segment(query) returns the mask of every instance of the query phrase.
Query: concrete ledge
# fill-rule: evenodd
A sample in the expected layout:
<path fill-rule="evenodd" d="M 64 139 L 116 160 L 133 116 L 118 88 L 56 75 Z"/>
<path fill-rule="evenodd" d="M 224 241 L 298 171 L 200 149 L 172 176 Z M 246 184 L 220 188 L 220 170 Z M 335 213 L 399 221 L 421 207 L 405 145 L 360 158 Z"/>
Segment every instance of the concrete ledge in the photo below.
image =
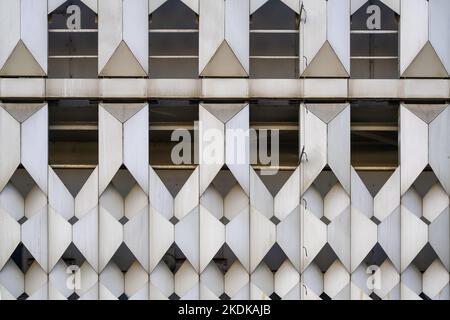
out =
<path fill-rule="evenodd" d="M 250 98 L 298 98 L 302 97 L 303 92 L 302 91 L 303 87 L 302 86 L 303 83 L 302 80 L 294 79 L 250 79 L 249 82 Z"/>
<path fill-rule="evenodd" d="M 201 94 L 201 80 L 197 79 L 149 79 L 147 87 L 147 96 L 153 98 L 188 98 L 199 97 Z"/>
<path fill-rule="evenodd" d="M 61 97 L 72 98 L 95 98 L 99 96 L 99 79 L 48 79 L 46 82 L 46 96 L 49 98 L 57 98 Z"/>
<path fill-rule="evenodd" d="M 304 98 L 313 99 L 344 99 L 348 98 L 348 79 L 303 79 L 302 81 L 304 82 L 303 87 L 304 88 L 303 95 Z"/>
<path fill-rule="evenodd" d="M 243 98 L 245 99 L 249 97 L 249 79 L 221 79 L 202 79 L 201 92 L 201 98 L 221 98 L 225 99 L 234 98 Z"/>
<path fill-rule="evenodd" d="M 100 84 L 99 87 L 99 98 L 138 98 L 147 99 L 147 79 L 99 79 Z"/>
<path fill-rule="evenodd" d="M 98 79 L 47 79 L 25 78 L 1 78 L 0 83 L 0 98 L 33 99 L 62 98 L 139 99 L 156 99 L 160 98 L 171 99 L 240 99 L 244 100 L 261 98 L 276 99 L 305 99 L 328 100 L 377 99 L 418 100 L 450 100 L 450 80 L 442 79 L 399 79 L 395 80 L 361 79 L 256 79 L 217 78 L 201 79 L 138 79 L 134 78 Z"/>
<path fill-rule="evenodd" d="M 396 99 L 448 99 L 450 96 L 450 80 L 432 79 L 401 79 L 399 80 L 349 80 L 349 99 L 373 98 Z"/>
<path fill-rule="evenodd" d="M 349 80 L 349 98 L 376 98 L 383 97 L 389 99 L 399 98 L 399 80 L 370 80 L 362 79 L 360 80 Z"/>
<path fill-rule="evenodd" d="M 46 81 L 45 79 L 21 78 L 5 78 L 0 80 L 0 98 L 21 98 L 44 99 L 45 97 L 45 91 Z"/>
<path fill-rule="evenodd" d="M 437 99 L 446 99 L 450 98 L 450 80 L 442 80 L 436 79 L 432 80 L 418 79 L 406 79 L 400 81 L 399 98 L 416 99 L 426 99 L 430 98 Z"/>

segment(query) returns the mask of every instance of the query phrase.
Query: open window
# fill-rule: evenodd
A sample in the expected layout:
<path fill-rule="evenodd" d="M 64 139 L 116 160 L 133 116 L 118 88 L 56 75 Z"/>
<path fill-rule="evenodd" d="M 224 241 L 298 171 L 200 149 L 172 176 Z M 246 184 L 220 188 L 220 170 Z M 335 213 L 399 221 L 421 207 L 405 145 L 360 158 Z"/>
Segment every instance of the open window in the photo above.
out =
<path fill-rule="evenodd" d="M 198 78 L 198 37 L 199 27 L 197 14 L 188 7 L 185 3 L 180 0 L 167 0 L 160 6 L 150 13 L 149 28 L 149 60 L 150 78 Z"/>
<path fill-rule="evenodd" d="M 49 102 L 49 163 L 57 173 L 64 171 L 69 173 L 75 172 L 75 178 L 81 172 L 89 173 L 98 165 L 98 102 L 91 100 L 57 100 Z"/>
<path fill-rule="evenodd" d="M 361 7 L 357 8 L 352 7 L 351 24 L 351 77 L 362 79 L 397 79 L 399 75 L 399 24 L 400 18 L 399 14 L 386 4 L 385 1 L 375 0 L 367 0 Z"/>
<path fill-rule="evenodd" d="M 299 74 L 299 15 L 280 0 L 269 0 L 251 15 L 250 24 L 250 78 L 298 78 Z"/>
<path fill-rule="evenodd" d="M 49 48 L 48 49 L 48 78 L 97 78 L 98 72 L 98 24 L 96 12 L 81 0 L 68 0 L 58 7 L 49 13 L 48 18 Z"/>

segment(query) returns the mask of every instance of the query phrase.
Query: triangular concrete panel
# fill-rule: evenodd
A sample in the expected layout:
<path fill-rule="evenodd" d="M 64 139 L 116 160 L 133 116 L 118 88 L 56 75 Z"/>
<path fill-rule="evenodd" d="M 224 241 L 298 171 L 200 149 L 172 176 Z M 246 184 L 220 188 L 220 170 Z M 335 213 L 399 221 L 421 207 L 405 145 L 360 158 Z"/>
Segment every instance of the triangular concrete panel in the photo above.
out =
<path fill-rule="evenodd" d="M 196 13 L 198 14 L 199 12 L 199 0 L 181 0 L 183 3 Z"/>
<path fill-rule="evenodd" d="M 327 40 L 317 53 L 313 59 L 309 63 L 302 75 L 302 76 L 325 77 L 348 77 L 349 75 L 339 58 L 336 54 L 330 43 Z"/>
<path fill-rule="evenodd" d="M 20 40 L 1 69 L 0 70 L 0 76 L 46 76 L 44 71 L 32 54 L 25 45 L 22 40 Z"/>
<path fill-rule="evenodd" d="M 449 76 L 449 75 L 444 66 L 430 42 L 428 41 L 402 75 L 402 77 L 440 77 L 444 78 Z"/>
<path fill-rule="evenodd" d="M 119 121 L 124 124 L 127 121 L 132 117 L 144 107 L 144 105 L 134 104 L 116 104 L 118 105 L 110 104 L 105 104 L 101 106 L 106 110 Z"/>
<path fill-rule="evenodd" d="M 253 14 L 255 12 L 267 2 L 269 0 L 250 0 L 250 14 Z"/>
<path fill-rule="evenodd" d="M 102 76 L 146 76 L 146 72 L 140 64 L 128 46 L 123 40 L 120 43 L 106 64 L 104 68 L 100 71 L 99 75 Z"/>
<path fill-rule="evenodd" d="M 41 109 L 44 105 L 45 104 L 4 104 L 3 108 L 16 120 L 21 123 L 25 121 L 32 115 L 37 111 Z"/>
<path fill-rule="evenodd" d="M 405 107 L 425 122 L 425 123 L 430 124 L 447 106 L 448 105 L 437 104 L 435 105 L 430 104 L 426 105 L 405 105 Z"/>
<path fill-rule="evenodd" d="M 242 65 L 230 46 L 225 39 L 220 45 L 215 53 L 209 62 L 200 74 L 200 76 L 211 76 L 209 77 L 220 76 L 243 77 L 247 77 L 248 73 Z"/>
<path fill-rule="evenodd" d="M 48 14 L 52 13 L 55 10 L 63 4 L 67 0 L 48 0 L 48 4 L 47 6 L 48 10 Z"/>
<path fill-rule="evenodd" d="M 308 105 L 307 107 L 308 111 L 312 112 L 315 115 L 325 123 L 327 123 L 327 124 L 333 120 L 337 115 L 345 109 L 347 105 L 345 104 L 322 104 L 318 105 Z"/>
<path fill-rule="evenodd" d="M 223 123 L 226 123 L 231 119 L 238 113 L 247 105 L 245 104 L 223 104 L 225 105 L 217 104 L 209 104 L 207 105 L 203 105 L 201 106 L 207 110 L 207 111 L 213 115 Z"/>
<path fill-rule="evenodd" d="M 168 1 L 166 0 L 149 0 L 149 14 L 151 14 L 155 11 L 162 5 L 166 2 Z"/>
<path fill-rule="evenodd" d="M 98 0 L 80 0 L 93 11 L 96 13 L 98 12 Z"/>

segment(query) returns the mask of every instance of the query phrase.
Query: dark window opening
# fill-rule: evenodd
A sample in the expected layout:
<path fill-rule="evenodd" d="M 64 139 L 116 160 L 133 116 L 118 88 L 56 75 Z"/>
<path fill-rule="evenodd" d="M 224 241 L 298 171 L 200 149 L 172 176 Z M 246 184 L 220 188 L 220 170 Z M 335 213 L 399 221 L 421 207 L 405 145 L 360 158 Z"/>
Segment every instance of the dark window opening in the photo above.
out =
<path fill-rule="evenodd" d="M 279 0 L 270 0 L 251 15 L 250 26 L 250 78 L 298 78 L 299 74 L 299 16 L 285 4 Z"/>
<path fill-rule="evenodd" d="M 198 31 L 199 33 L 198 17 L 194 11 L 193 11 L 180 0 L 169 0 L 151 13 L 149 23 L 149 62 L 150 78 L 198 78 Z"/>
<path fill-rule="evenodd" d="M 96 13 L 93 11 L 80 0 L 69 0 L 50 13 L 48 17 L 49 48 L 48 67 L 48 78 L 97 78 L 98 74 L 98 23 Z"/>
<path fill-rule="evenodd" d="M 399 25 L 400 16 L 385 4 L 378 0 L 369 0 L 351 16 L 351 77 L 363 79 L 395 79 L 399 78 Z"/>

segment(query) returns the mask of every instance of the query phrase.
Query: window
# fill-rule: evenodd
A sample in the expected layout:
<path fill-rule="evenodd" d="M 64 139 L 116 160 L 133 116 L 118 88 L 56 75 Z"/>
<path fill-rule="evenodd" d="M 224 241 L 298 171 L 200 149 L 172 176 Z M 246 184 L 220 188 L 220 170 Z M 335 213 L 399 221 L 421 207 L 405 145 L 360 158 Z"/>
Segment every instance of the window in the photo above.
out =
<path fill-rule="evenodd" d="M 399 77 L 398 49 L 399 35 L 399 15 L 394 11 L 382 2 L 378 0 L 369 0 L 365 4 L 355 11 L 351 17 L 351 78 L 374 79 L 394 79 Z"/>
<path fill-rule="evenodd" d="M 49 55 L 48 78 L 97 78 L 98 70 L 97 64 L 98 56 L 98 35 L 97 16 L 95 12 L 80 0 L 69 0 L 50 13 L 48 17 L 49 47 Z"/>
<path fill-rule="evenodd" d="M 250 30 L 250 77 L 255 78 L 298 78 L 299 72 L 299 16 L 285 4 L 279 0 L 270 0 L 258 9 L 251 15 Z"/>
<path fill-rule="evenodd" d="M 150 78 L 198 78 L 198 18 L 195 12 L 193 11 L 180 0 L 169 0 L 151 13 L 149 24 L 149 51 L 150 55 L 149 59 Z"/>

